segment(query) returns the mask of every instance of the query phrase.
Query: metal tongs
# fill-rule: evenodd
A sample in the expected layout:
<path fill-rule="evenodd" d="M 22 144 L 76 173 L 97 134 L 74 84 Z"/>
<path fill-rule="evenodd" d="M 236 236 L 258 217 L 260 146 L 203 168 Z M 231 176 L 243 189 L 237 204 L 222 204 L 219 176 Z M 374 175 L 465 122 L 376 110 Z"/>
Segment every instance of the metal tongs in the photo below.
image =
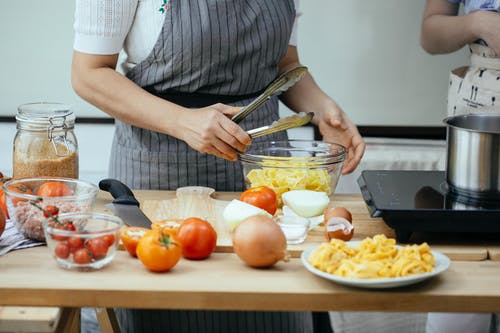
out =
<path fill-rule="evenodd" d="M 272 124 L 247 131 L 251 138 L 254 138 L 280 131 L 286 130 L 292 128 L 302 126 L 310 122 L 313 117 L 314 113 L 312 112 L 300 112 L 300 113 L 290 116 L 274 121 Z"/>
<path fill-rule="evenodd" d="M 249 104 L 241 109 L 238 113 L 231 118 L 231 120 L 237 123 L 241 122 L 248 115 L 262 105 L 273 96 L 281 93 L 287 90 L 302 78 L 307 72 L 307 67 L 303 66 L 299 66 L 294 68 L 283 73 L 270 84 L 265 90 L 265 91 Z"/>

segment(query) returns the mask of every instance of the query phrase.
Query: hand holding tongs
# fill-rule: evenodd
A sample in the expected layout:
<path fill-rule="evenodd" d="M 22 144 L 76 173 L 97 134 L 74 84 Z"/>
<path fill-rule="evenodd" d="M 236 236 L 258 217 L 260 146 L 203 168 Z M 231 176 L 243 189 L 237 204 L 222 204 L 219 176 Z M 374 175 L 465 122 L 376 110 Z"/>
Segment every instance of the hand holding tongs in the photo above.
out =
<path fill-rule="evenodd" d="M 273 96 L 281 93 L 287 90 L 302 78 L 307 72 L 307 67 L 303 66 L 299 66 L 294 68 L 283 73 L 268 86 L 263 93 L 254 100 L 249 104 L 241 109 L 238 113 L 231 118 L 234 122 L 238 123 L 242 120 L 252 112 L 263 104 Z"/>

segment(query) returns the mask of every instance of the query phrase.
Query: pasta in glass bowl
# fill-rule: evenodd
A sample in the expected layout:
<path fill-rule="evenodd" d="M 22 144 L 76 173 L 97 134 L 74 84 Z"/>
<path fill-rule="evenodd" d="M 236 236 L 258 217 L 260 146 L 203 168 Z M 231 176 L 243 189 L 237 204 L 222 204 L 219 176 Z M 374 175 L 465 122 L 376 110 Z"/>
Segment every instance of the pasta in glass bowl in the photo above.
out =
<path fill-rule="evenodd" d="M 239 158 L 242 164 L 246 188 L 265 186 L 272 188 L 276 193 L 281 207 L 282 204 L 281 197 L 283 193 L 293 190 L 308 190 L 324 192 L 330 197 L 335 191 L 346 155 L 346 149 L 341 144 L 310 140 L 287 140 L 255 143 L 250 146 L 245 153 L 240 153 Z"/>

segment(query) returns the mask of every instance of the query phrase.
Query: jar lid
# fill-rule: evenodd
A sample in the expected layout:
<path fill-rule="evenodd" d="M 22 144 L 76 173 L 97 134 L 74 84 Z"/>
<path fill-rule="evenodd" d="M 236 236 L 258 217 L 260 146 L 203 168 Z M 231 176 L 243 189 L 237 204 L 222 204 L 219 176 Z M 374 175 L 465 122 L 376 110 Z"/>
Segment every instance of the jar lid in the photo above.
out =
<path fill-rule="evenodd" d="M 74 128 L 75 117 L 73 112 L 69 106 L 63 103 L 41 102 L 33 103 L 19 105 L 16 117 L 17 124 L 19 129 L 40 130 L 46 130 L 50 127 L 57 128 L 63 128 L 70 129 Z"/>

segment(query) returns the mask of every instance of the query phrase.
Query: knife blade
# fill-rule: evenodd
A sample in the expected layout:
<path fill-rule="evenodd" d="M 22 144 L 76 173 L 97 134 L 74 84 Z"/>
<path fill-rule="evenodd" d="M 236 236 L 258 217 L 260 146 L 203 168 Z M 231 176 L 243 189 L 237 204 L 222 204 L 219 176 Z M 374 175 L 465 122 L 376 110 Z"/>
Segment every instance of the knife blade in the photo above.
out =
<path fill-rule="evenodd" d="M 140 205 L 133 193 L 128 186 L 116 179 L 104 179 L 99 182 L 99 188 L 110 193 L 114 199 L 111 204 L 105 206 L 112 208 L 115 215 L 119 216 L 124 222 L 126 224 L 130 226 L 135 226 L 147 228 L 151 228 L 151 220 L 144 214 L 140 208 Z"/>

